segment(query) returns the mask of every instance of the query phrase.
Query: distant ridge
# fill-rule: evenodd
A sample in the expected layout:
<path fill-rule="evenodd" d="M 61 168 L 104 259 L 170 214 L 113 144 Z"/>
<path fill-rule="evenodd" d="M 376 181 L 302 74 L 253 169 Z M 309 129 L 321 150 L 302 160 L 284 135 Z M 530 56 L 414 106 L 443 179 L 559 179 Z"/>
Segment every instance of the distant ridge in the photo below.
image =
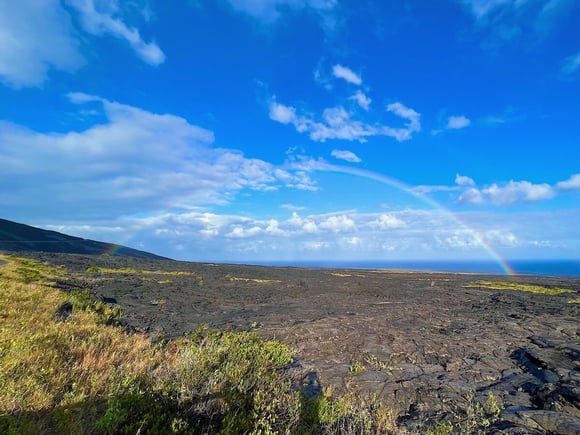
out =
<path fill-rule="evenodd" d="M 107 253 L 114 256 L 153 259 L 163 259 L 167 260 L 168 258 L 116 244 L 102 242 L 71 236 L 54 231 L 46 230 L 0 218 L 0 251 L 32 251 L 75 254 L 94 255 L 99 255 Z"/>

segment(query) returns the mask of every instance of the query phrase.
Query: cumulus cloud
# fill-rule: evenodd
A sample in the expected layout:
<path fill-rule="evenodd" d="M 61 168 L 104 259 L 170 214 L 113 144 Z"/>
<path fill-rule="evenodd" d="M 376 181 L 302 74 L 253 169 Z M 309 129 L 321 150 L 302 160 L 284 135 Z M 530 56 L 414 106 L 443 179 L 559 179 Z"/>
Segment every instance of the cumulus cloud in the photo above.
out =
<path fill-rule="evenodd" d="M 13 184 L 10 180 L 21 179 L 10 197 L 0 198 L 0 207 L 16 207 L 49 216 L 54 215 L 66 216 L 73 208 L 79 216 L 116 215 L 168 207 L 189 208 L 204 204 L 224 204 L 242 190 L 267 191 L 281 188 L 316 189 L 314 183 L 305 172 L 281 168 L 259 159 L 245 157 L 241 152 L 231 149 L 213 148 L 214 134 L 210 131 L 189 123 L 185 118 L 169 114 L 156 114 L 135 107 L 80 93 L 69 94 L 70 100 L 78 104 L 92 104 L 106 120 L 85 130 L 60 133 L 40 133 L 12 123 L 0 122 L 0 184 Z M 43 185 L 42 194 L 36 186 L 39 182 Z"/>
<path fill-rule="evenodd" d="M 476 205 L 483 204 L 485 201 L 483 193 L 479 189 L 475 188 L 469 188 L 462 193 L 459 197 L 459 202 L 463 204 L 469 204 Z"/>
<path fill-rule="evenodd" d="M 338 64 L 334 65 L 332 70 L 334 77 L 342 79 L 352 84 L 358 85 L 362 85 L 362 80 L 360 76 L 347 67 Z"/>
<path fill-rule="evenodd" d="M 107 2 L 100 2 L 96 0 L 66 0 L 78 13 L 80 21 L 83 28 L 87 33 L 98 36 L 103 35 L 109 35 L 124 40 L 143 61 L 151 65 L 156 66 L 162 64 L 165 60 L 165 55 L 158 45 L 154 42 L 145 42 L 141 36 L 139 30 L 130 26 L 123 20 L 122 11 L 120 6 L 118 0 L 111 0 Z"/>
<path fill-rule="evenodd" d="M 370 222 L 369 226 L 383 230 L 388 229 L 398 228 L 402 228 L 406 226 L 405 222 L 400 218 L 395 215 L 391 214 L 382 214 L 374 221 Z"/>
<path fill-rule="evenodd" d="M 580 190 L 580 173 L 579 173 L 572 175 L 569 179 L 564 181 L 558 182 L 556 186 L 558 190 L 565 191 Z"/>
<path fill-rule="evenodd" d="M 452 116 L 448 118 L 446 128 L 449 129 L 455 129 L 453 130 L 465 128 L 471 124 L 471 122 L 467 117 L 463 116 Z"/>
<path fill-rule="evenodd" d="M 323 111 L 321 121 L 317 121 L 309 116 L 298 114 L 296 108 L 279 103 L 273 98 L 269 105 L 269 117 L 273 120 L 285 124 L 292 124 L 299 133 L 308 133 L 310 138 L 315 141 L 324 142 L 330 139 L 337 139 L 364 142 L 371 136 L 387 136 L 392 137 L 401 142 L 411 139 L 413 133 L 420 131 L 420 114 L 399 102 L 389 104 L 385 110 L 406 120 L 405 126 L 397 128 L 379 124 L 371 125 L 351 118 L 355 115 L 341 106 L 328 108 Z"/>
<path fill-rule="evenodd" d="M 85 62 L 79 51 L 79 45 L 73 36 L 73 30 L 70 17 L 59 0 L 24 0 L 20 1 L 0 1 L 0 79 L 9 85 L 14 87 L 39 86 L 45 81 L 49 70 L 53 69 L 70 72 L 79 68 Z"/>
<path fill-rule="evenodd" d="M 362 160 L 354 153 L 350 151 L 346 150 L 340 150 L 334 149 L 336 150 L 332 150 L 331 155 L 336 158 L 339 159 L 354 163 L 358 163 Z"/>
<path fill-rule="evenodd" d="M 472 178 L 458 174 L 456 174 L 455 183 L 460 186 L 474 186 L 475 184 L 474 180 Z"/>
<path fill-rule="evenodd" d="M 495 183 L 487 187 L 480 189 L 472 187 L 464 191 L 459 198 L 460 203 L 471 204 L 482 204 L 488 200 L 495 205 L 511 205 L 521 202 L 535 202 L 553 198 L 556 193 L 553 187 L 548 184 L 534 184 L 528 181 L 513 181 L 513 180 L 504 185 L 499 185 Z"/>
<path fill-rule="evenodd" d="M 369 110 L 372 100 L 362 92 L 358 91 L 350 97 L 349 96 L 349 100 L 353 100 L 362 108 L 367 111 Z"/>
<path fill-rule="evenodd" d="M 519 202 L 534 202 L 552 198 L 555 194 L 553 188 L 547 184 L 536 184 L 526 181 L 510 181 L 507 185 L 499 186 L 495 183 L 488 187 L 482 190 L 483 194 L 489 198 L 492 203 L 499 205 L 510 205 Z"/>
<path fill-rule="evenodd" d="M 301 216 L 294 212 L 287 218 L 273 219 L 206 211 L 197 209 L 189 211 L 173 211 L 143 216 L 117 216 L 113 218 L 81 223 L 62 219 L 50 228 L 79 236 L 127 244 L 174 258 L 202 261 L 248 261 L 248 252 L 252 252 L 253 261 L 266 261 L 289 260 L 297 263 L 316 260 L 342 260 L 353 261 L 370 260 L 432 259 L 434 251 L 440 259 L 491 259 L 487 245 L 493 245 L 501 254 L 516 258 L 536 258 L 557 247 L 562 252 L 577 253 L 580 248 L 580 228 L 576 224 L 580 218 L 580 210 L 499 214 L 487 211 L 458 213 L 459 220 L 466 222 L 467 226 L 460 224 L 456 218 L 441 210 L 417 210 L 409 209 L 384 213 L 363 213 L 352 211 Z M 44 217 L 44 227 L 49 227 L 51 222 Z"/>
<path fill-rule="evenodd" d="M 18 2 L 0 1 L 0 80 L 9 85 L 16 88 L 42 85 L 51 70 L 73 72 L 85 64 L 81 44 L 87 42 L 87 35 L 98 36 L 109 35 L 126 42 L 141 59 L 151 65 L 160 65 L 165 59 L 165 55 L 156 43 L 144 41 L 137 28 L 129 26 L 125 21 L 123 8 L 125 5 L 117 0 L 102 1 L 92 0 L 42 0 L 23 0 Z"/>

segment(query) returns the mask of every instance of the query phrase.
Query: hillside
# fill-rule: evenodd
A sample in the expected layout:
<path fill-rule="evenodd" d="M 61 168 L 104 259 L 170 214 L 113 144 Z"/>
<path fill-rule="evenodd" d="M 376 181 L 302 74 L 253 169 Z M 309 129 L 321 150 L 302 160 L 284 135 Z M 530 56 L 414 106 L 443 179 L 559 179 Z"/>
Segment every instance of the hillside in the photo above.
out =
<path fill-rule="evenodd" d="M 33 251 L 40 252 L 62 253 L 73 254 L 96 255 L 107 253 L 114 256 L 150 259 L 168 259 L 163 257 L 150 253 L 115 244 L 85 239 L 64 234 L 54 231 L 50 231 L 19 223 L 3 219 L 0 219 L 0 251 L 25 252 Z"/>

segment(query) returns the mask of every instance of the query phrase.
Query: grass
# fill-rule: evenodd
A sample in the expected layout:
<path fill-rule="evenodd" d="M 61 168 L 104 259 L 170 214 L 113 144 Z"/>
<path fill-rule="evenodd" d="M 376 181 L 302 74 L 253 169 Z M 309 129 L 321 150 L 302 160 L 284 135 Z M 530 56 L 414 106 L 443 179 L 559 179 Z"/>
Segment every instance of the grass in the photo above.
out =
<path fill-rule="evenodd" d="M 199 286 L 203 286 L 204 282 L 203 276 L 195 272 L 183 271 L 154 271 L 130 268 L 107 268 L 95 266 L 91 266 L 85 271 L 89 274 L 112 274 L 135 275 L 144 275 L 167 276 L 196 276 L 196 284 Z M 165 279 L 167 280 L 156 280 L 160 284 L 167 284 L 173 281 Z M 145 278 L 147 280 L 151 279 Z"/>
<path fill-rule="evenodd" d="M 293 360 L 291 349 L 277 341 L 266 341 L 251 332 L 216 331 L 200 328 L 191 336 L 172 341 L 153 344 L 145 334 L 124 332 L 115 322 L 121 311 L 93 299 L 88 291 L 80 289 L 66 294 L 53 287 L 54 280 L 67 278 L 63 271 L 31 260 L 0 256 L 6 263 L 0 267 L 0 433 L 13 434 L 58 433 L 66 434 L 177 433 L 252 433 L 256 434 L 291 433 L 394 433 L 396 425 L 395 417 L 385 404 L 373 398 L 364 400 L 350 395 L 335 396 L 329 388 L 321 395 L 311 397 L 296 387 L 287 369 Z M 73 308 L 68 317 L 57 316 L 65 307 Z"/>
<path fill-rule="evenodd" d="M 557 295 L 567 293 L 575 293 L 575 290 L 570 289 L 551 287 L 547 287 L 536 285 L 521 283 L 506 281 L 498 281 L 478 280 L 465 285 L 465 287 L 486 288 L 498 290 L 511 290 L 529 292 L 538 294 L 553 295 Z"/>
<path fill-rule="evenodd" d="M 272 279 L 261 279 L 249 278 L 237 277 L 230 274 L 226 274 L 225 278 L 230 281 L 254 282 L 257 283 L 265 284 L 270 283 L 278 283 L 282 282 L 280 280 Z"/>

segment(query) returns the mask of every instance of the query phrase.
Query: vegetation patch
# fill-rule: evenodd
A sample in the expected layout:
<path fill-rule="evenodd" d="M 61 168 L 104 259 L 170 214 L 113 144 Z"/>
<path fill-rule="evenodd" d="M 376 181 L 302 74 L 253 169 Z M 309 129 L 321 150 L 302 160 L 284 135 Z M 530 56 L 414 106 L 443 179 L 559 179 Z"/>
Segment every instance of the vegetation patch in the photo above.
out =
<path fill-rule="evenodd" d="M 530 284 L 505 281 L 499 281 L 477 280 L 466 285 L 463 287 L 472 288 L 485 288 L 497 290 L 511 290 L 529 292 L 538 294 L 557 295 L 567 293 L 575 293 L 575 291 L 571 289 L 552 287 L 547 287 Z"/>
<path fill-rule="evenodd" d="M 203 276 L 195 272 L 185 271 L 154 271 L 130 268 L 105 268 L 96 266 L 92 266 L 87 268 L 86 272 L 90 274 L 111 274 L 134 275 L 140 276 L 141 275 L 168 276 L 192 276 L 196 277 L 196 282 L 198 286 L 202 286 L 204 284 L 204 280 Z M 158 280 L 157 283 L 164 284 L 171 283 L 171 280 Z M 146 281 L 152 278 L 144 278 Z"/>
<path fill-rule="evenodd" d="M 269 283 L 278 283 L 282 282 L 282 281 L 274 279 L 261 279 L 249 278 L 237 277 L 230 274 L 226 274 L 225 278 L 230 281 L 252 282 L 264 284 Z"/>
<path fill-rule="evenodd" d="M 139 433 L 344 433 L 345 428 L 360 433 L 393 433 L 396 422 L 392 412 L 378 400 L 364 400 L 348 395 L 335 397 L 329 388 L 323 394 L 312 397 L 297 387 L 287 371 L 293 358 L 290 348 L 277 341 L 267 341 L 250 332 L 214 331 L 201 327 L 191 336 L 154 345 L 147 336 L 139 333 L 129 334 L 115 324 L 114 319 L 120 315 L 120 309 L 94 300 L 87 290 L 78 290 L 64 293 L 51 286 L 51 280 L 64 279 L 62 271 L 36 262 L 9 257 L 0 257 L 7 262 L 0 267 L 0 400 L 0 433 L 15 434 L 23 433 L 104 434 Z"/>

